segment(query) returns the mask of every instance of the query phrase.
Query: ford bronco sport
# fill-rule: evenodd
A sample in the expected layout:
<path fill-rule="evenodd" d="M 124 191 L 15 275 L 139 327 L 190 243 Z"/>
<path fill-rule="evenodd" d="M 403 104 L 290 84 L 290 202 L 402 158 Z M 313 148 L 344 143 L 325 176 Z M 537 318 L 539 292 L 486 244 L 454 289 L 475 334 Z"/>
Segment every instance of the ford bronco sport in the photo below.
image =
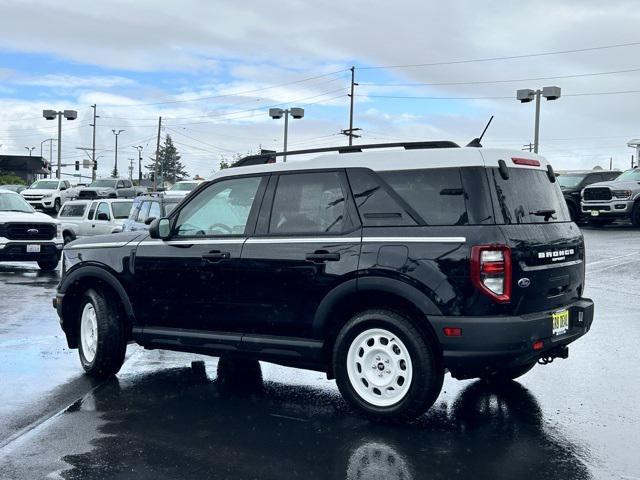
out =
<path fill-rule="evenodd" d="M 272 163 L 273 153 L 263 161 L 254 156 L 214 175 L 167 216 L 153 221 L 148 232 L 128 232 L 76 241 L 64 248 L 63 276 L 54 301 L 70 348 L 78 348 L 81 364 L 90 375 L 103 376 L 119 372 L 129 340 L 149 348 L 238 357 L 322 371 L 336 380 L 341 393 L 354 407 L 372 418 L 410 419 L 423 414 L 439 396 L 446 370 L 457 379 L 478 378 L 501 382 L 521 376 L 537 364 L 568 357 L 568 345 L 589 331 L 593 317 L 593 301 L 584 297 L 584 246 L 582 234 L 571 219 L 553 170 L 543 157 L 519 151 L 459 147 L 451 142 L 415 142 L 402 144 L 343 147 L 309 160 Z M 328 149 L 314 149 L 294 153 L 326 153 Z"/>

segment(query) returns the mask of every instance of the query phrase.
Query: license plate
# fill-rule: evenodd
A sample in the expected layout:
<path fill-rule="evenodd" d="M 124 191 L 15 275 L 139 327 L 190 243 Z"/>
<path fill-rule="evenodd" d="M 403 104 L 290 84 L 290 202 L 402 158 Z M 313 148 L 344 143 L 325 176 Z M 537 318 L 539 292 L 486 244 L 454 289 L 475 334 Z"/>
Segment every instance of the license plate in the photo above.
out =
<path fill-rule="evenodd" d="M 41 246 L 39 245 L 29 245 L 29 243 L 26 247 L 26 252 L 29 253 L 40 253 L 41 251 Z"/>
<path fill-rule="evenodd" d="M 591 216 L 596 217 L 600 215 L 600 212 L 596 210 L 592 210 L 591 212 Z"/>
<path fill-rule="evenodd" d="M 554 336 L 563 334 L 567 332 L 569 328 L 569 312 L 567 309 L 563 309 L 552 314 L 552 332 Z"/>

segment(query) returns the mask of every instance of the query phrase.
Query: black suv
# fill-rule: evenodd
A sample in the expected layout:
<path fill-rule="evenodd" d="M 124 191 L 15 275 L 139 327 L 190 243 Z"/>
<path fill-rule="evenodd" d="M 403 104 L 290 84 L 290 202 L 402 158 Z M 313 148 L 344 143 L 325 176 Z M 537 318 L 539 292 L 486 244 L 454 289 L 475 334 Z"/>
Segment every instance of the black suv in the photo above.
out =
<path fill-rule="evenodd" d="M 552 168 L 538 155 L 504 150 L 461 148 L 450 142 L 404 143 L 404 150 L 367 146 L 352 147 L 305 161 L 246 166 L 223 170 L 201 185 L 166 218 L 154 219 L 148 232 L 128 232 L 79 240 L 65 247 L 62 278 L 54 301 L 70 348 L 79 348 L 80 361 L 88 374 L 103 376 L 119 372 L 128 340 L 150 349 L 165 349 L 265 361 L 326 372 L 350 403 L 373 418 L 412 418 L 425 412 L 438 397 L 446 370 L 459 379 L 480 377 L 497 382 L 520 377 L 534 366 L 568 354 L 567 345 L 588 332 L 593 318 L 593 302 L 584 297 L 584 242 L 578 227 L 572 222 Z"/>
<path fill-rule="evenodd" d="M 620 175 L 621 171 L 597 170 L 589 171 L 564 171 L 558 172 L 558 180 L 570 213 L 571 219 L 577 221 L 582 220 L 581 205 L 581 192 L 585 187 L 594 183 L 613 180 Z"/>

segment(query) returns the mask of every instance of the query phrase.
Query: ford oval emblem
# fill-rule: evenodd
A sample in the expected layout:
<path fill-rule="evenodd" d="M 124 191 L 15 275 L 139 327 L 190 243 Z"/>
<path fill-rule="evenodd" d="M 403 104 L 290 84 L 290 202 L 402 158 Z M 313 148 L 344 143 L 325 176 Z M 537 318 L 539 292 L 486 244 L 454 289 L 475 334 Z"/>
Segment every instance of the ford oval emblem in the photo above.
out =
<path fill-rule="evenodd" d="M 39 230 L 37 229 L 31 228 L 33 229 L 28 229 L 27 232 L 29 234 L 38 234 L 39 232 Z"/>
<path fill-rule="evenodd" d="M 520 279 L 519 279 L 517 283 L 520 288 L 526 288 L 530 286 L 531 282 L 529 278 L 524 277 Z"/>

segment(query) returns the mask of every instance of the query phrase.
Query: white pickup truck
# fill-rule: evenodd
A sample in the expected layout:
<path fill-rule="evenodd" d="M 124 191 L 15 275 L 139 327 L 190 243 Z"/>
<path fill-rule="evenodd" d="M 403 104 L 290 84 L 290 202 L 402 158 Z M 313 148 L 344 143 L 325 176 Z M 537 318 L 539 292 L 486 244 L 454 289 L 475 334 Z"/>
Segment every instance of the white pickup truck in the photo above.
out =
<path fill-rule="evenodd" d="M 30 205 L 35 208 L 58 213 L 61 207 L 70 197 L 69 191 L 71 187 L 70 182 L 66 180 L 50 179 L 42 179 L 35 182 L 20 193 Z"/>
<path fill-rule="evenodd" d="M 66 202 L 58 215 L 58 219 L 62 224 L 62 236 L 66 244 L 78 238 L 90 236 L 120 232 L 124 221 L 128 218 L 133 203 L 133 199 L 104 199 L 102 200 L 75 200 Z"/>

